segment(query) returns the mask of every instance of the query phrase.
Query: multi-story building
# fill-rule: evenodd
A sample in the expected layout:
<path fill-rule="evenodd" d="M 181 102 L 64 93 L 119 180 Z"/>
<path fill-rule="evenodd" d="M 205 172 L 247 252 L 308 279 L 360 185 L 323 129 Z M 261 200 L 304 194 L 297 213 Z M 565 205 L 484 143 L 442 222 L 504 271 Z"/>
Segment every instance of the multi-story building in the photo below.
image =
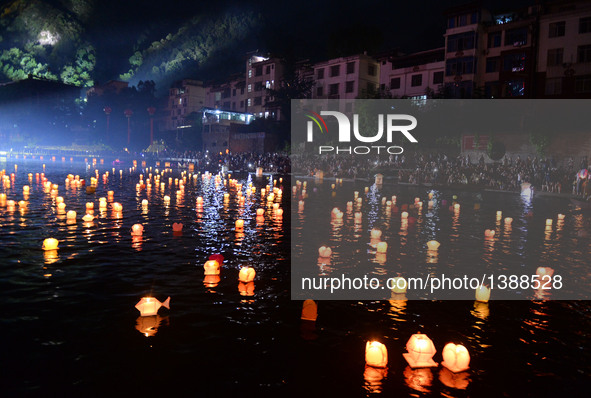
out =
<path fill-rule="evenodd" d="M 380 90 L 386 92 L 394 98 L 402 98 L 425 99 L 442 94 L 443 88 L 445 64 L 444 59 L 445 51 L 444 47 L 436 49 L 407 55 L 399 55 L 397 54 L 393 56 L 389 54 L 376 57 L 381 62 L 380 71 Z"/>
<path fill-rule="evenodd" d="M 537 91 L 538 97 L 553 98 L 589 98 L 591 94 L 591 3 L 580 1 L 567 3 L 563 2 L 549 3 L 541 13 L 539 21 L 539 41 L 537 73 L 536 77 L 538 82 Z"/>
<path fill-rule="evenodd" d="M 313 66 L 314 72 L 313 77 L 315 81 L 315 85 L 312 90 L 312 99 L 348 99 L 350 100 L 372 94 L 376 92 L 379 86 L 380 80 L 380 64 L 373 58 L 365 54 L 357 55 L 332 59 L 318 63 Z"/>
<path fill-rule="evenodd" d="M 205 105 L 206 107 L 219 109 L 227 111 L 242 112 L 246 112 L 246 82 L 244 74 L 236 74 L 221 84 L 217 84 L 207 87 L 207 91 Z"/>
<path fill-rule="evenodd" d="M 252 114 L 260 118 L 268 118 L 276 120 L 281 120 L 280 112 L 278 107 L 270 107 L 266 105 L 274 101 L 267 90 L 276 89 L 284 75 L 284 63 L 278 58 L 272 58 L 255 55 L 251 55 L 246 62 L 246 99 L 245 112 Z"/>
<path fill-rule="evenodd" d="M 160 120 L 160 131 L 171 131 L 188 127 L 186 121 L 186 117 L 193 112 L 199 112 L 205 106 L 206 94 L 206 89 L 201 81 L 188 79 L 185 79 L 174 83 L 170 89 L 167 103 L 163 112 L 163 116 Z"/>

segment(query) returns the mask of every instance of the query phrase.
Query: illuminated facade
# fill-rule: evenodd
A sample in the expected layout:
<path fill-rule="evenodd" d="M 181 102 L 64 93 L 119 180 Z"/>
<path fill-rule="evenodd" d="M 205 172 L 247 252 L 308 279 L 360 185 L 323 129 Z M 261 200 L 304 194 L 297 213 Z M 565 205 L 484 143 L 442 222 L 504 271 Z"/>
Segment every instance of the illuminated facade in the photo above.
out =
<path fill-rule="evenodd" d="M 246 80 L 244 74 L 238 74 L 233 76 L 232 76 L 226 81 L 220 84 L 211 85 L 207 87 L 207 91 L 205 105 L 206 107 L 218 109 L 226 111 L 241 112 L 245 112 L 247 99 L 246 92 Z"/>
<path fill-rule="evenodd" d="M 264 57 L 256 55 L 251 55 L 246 62 L 246 94 L 245 111 L 252 114 L 260 118 L 268 118 L 276 120 L 280 120 L 281 116 L 278 108 L 270 108 L 266 105 L 272 102 L 273 98 L 269 94 L 268 90 L 277 88 L 276 87 L 284 76 L 284 67 L 283 63 L 280 59 Z"/>
<path fill-rule="evenodd" d="M 163 116 L 160 120 L 160 130 L 170 131 L 184 128 L 189 126 L 186 119 L 190 114 L 198 112 L 205 106 L 206 96 L 206 89 L 201 81 L 188 79 L 184 79 L 173 84 L 169 91 L 168 101 L 163 112 Z"/>

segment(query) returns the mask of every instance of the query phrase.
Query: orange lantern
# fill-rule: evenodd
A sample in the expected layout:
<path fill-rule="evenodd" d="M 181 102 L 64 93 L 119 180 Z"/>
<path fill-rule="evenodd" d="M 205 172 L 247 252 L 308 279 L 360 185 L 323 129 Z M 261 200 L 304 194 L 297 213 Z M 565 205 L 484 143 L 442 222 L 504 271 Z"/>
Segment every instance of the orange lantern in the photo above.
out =
<path fill-rule="evenodd" d="M 77 215 L 75 211 L 71 210 L 67 212 L 66 217 L 69 220 L 75 220 Z"/>
<path fill-rule="evenodd" d="M 209 260 L 205 262 L 204 267 L 204 275 L 219 275 L 220 273 L 220 264 L 215 260 Z"/>
<path fill-rule="evenodd" d="M 144 228 L 143 225 L 139 224 L 134 224 L 132 227 L 131 231 L 131 235 L 136 236 L 141 236 L 143 233 Z"/>
<path fill-rule="evenodd" d="M 142 207 L 147 207 L 148 205 L 148 201 L 147 199 L 143 199 L 141 203 Z"/>
<path fill-rule="evenodd" d="M 260 208 L 258 210 L 257 208 L 256 215 L 259 216 L 264 216 L 264 209 Z"/>
<path fill-rule="evenodd" d="M 321 246 L 318 250 L 319 256 L 323 258 L 327 258 L 331 257 L 332 253 L 332 251 L 330 247 L 325 246 Z"/>
<path fill-rule="evenodd" d="M 495 233 L 495 231 L 491 229 L 487 229 L 486 231 L 485 229 L 485 237 L 491 239 L 494 237 Z"/>
<path fill-rule="evenodd" d="M 256 275 L 256 271 L 252 267 L 247 266 L 243 267 L 242 267 L 239 273 L 239 281 L 242 282 L 246 283 L 251 282 L 253 281 Z"/>
<path fill-rule="evenodd" d="M 122 210 L 122 205 L 120 203 L 116 202 L 112 204 L 113 208 L 113 211 L 117 212 L 121 212 Z"/>
<path fill-rule="evenodd" d="M 369 366 L 379 368 L 384 368 L 387 366 L 388 360 L 387 350 L 384 344 L 377 341 L 366 342 L 365 356 L 366 364 Z"/>
<path fill-rule="evenodd" d="M 85 215 L 84 215 L 82 219 L 83 221 L 89 223 L 87 222 L 92 222 L 94 218 L 91 214 L 87 214 Z"/>
<path fill-rule="evenodd" d="M 58 249 L 59 242 L 57 239 L 53 238 L 46 238 L 43 242 L 42 250 L 54 250 Z"/>
<path fill-rule="evenodd" d="M 404 353 L 403 356 L 412 368 L 431 367 L 436 367 L 437 363 L 432 360 L 433 355 L 437 352 L 432 341 L 427 335 L 418 333 L 411 336 L 406 346 L 408 353 Z"/>
<path fill-rule="evenodd" d="M 315 322 L 317 318 L 317 305 L 314 300 L 309 299 L 304 301 L 302 308 L 301 319 L 307 321 L 311 321 Z"/>
<path fill-rule="evenodd" d="M 149 316 L 156 315 L 160 307 L 164 306 L 165 308 L 170 309 L 170 296 L 164 302 L 160 302 L 160 301 L 153 297 L 143 297 L 134 307 L 140 311 L 141 316 Z"/>
<path fill-rule="evenodd" d="M 513 220 L 511 217 L 506 217 L 504 221 L 506 225 L 511 225 Z"/>
<path fill-rule="evenodd" d="M 244 220 L 242 219 L 237 219 L 235 222 L 235 226 L 236 230 L 242 230 L 244 226 Z"/>
<path fill-rule="evenodd" d="M 447 343 L 442 352 L 443 361 L 441 364 L 446 368 L 455 373 L 463 372 L 469 368 L 470 358 L 469 352 L 462 344 Z"/>

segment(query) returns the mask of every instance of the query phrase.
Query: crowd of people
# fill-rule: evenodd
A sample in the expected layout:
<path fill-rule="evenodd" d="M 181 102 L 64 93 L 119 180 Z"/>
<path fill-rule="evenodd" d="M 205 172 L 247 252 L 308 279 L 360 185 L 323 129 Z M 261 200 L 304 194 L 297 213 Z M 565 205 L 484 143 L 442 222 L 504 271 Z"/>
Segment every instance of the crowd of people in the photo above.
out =
<path fill-rule="evenodd" d="M 428 184 L 444 186 L 468 185 L 497 190 L 520 191 L 522 183 L 529 183 L 539 190 L 548 192 L 582 194 L 582 184 L 584 179 L 579 176 L 579 171 L 590 167 L 586 156 L 576 163 L 574 158 L 564 159 L 560 163 L 554 158 L 527 157 L 523 159 L 519 156 L 505 156 L 500 162 L 486 163 L 483 155 L 477 160 L 463 154 L 452 158 L 443 153 L 428 153 L 416 152 L 410 155 L 391 155 L 387 158 L 378 158 L 355 156 L 330 156 L 318 157 L 302 155 L 294 159 L 294 171 L 298 174 L 313 176 L 321 169 L 324 173 L 324 177 L 347 178 L 364 178 L 371 179 L 377 173 L 396 179 L 399 183 L 416 184 Z"/>

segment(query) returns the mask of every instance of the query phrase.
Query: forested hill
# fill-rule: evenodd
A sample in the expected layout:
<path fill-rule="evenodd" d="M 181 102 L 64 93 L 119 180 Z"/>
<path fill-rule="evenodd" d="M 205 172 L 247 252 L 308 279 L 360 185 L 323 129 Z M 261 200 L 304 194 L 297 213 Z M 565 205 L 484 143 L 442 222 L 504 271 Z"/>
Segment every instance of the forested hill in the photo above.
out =
<path fill-rule="evenodd" d="M 206 79 L 218 77 L 243 69 L 245 52 L 255 49 L 261 18 L 257 13 L 234 7 L 228 9 L 202 10 L 197 15 L 189 11 L 182 21 L 163 18 L 142 19 L 141 5 L 135 10 L 126 5 L 119 9 L 107 2 L 96 0 L 15 0 L 0 2 L 0 82 L 14 81 L 26 78 L 29 74 L 74 85 L 88 87 L 112 79 L 128 80 L 133 86 L 141 80 L 154 80 L 158 91 L 166 90 L 173 81 L 183 78 Z M 133 23 L 122 28 L 123 24 L 110 26 L 114 22 L 125 21 L 131 12 L 135 12 Z M 114 18 L 107 11 L 114 12 Z"/>

